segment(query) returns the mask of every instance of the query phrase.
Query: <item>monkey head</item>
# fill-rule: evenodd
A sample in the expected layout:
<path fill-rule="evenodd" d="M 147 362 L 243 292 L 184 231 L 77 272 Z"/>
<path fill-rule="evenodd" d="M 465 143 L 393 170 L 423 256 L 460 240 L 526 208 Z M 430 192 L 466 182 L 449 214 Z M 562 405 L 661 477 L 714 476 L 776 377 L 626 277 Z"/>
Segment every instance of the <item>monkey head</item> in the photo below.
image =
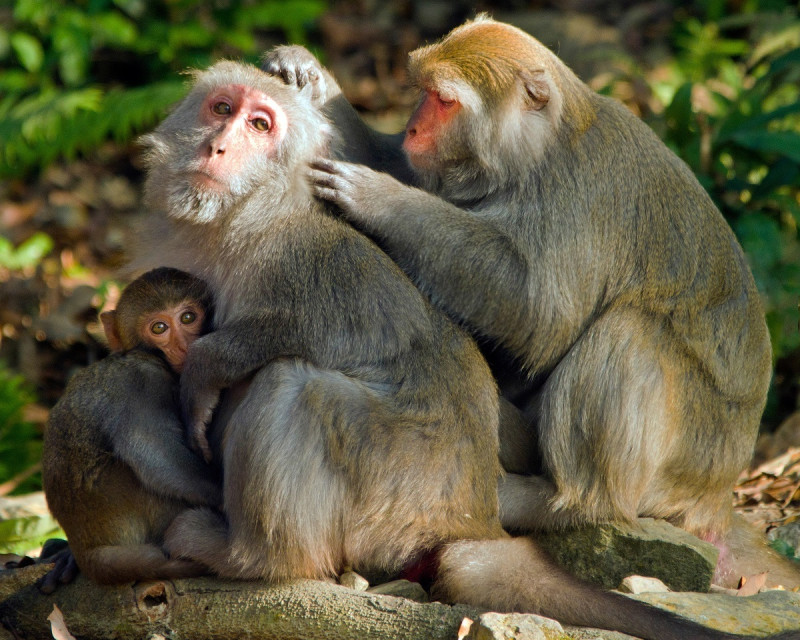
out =
<path fill-rule="evenodd" d="M 511 150 L 518 157 L 541 159 L 561 128 L 576 114 L 583 129 L 588 125 L 579 105 L 571 105 L 578 110 L 568 109 L 570 74 L 562 73 L 563 65 L 552 52 L 522 31 L 510 25 L 496 22 L 483 14 L 454 30 L 438 43 L 417 49 L 410 54 L 409 71 L 412 82 L 421 90 L 419 105 L 408 122 L 403 148 L 413 168 L 424 179 L 427 173 L 437 174 L 440 179 L 467 182 L 476 178 L 472 173 L 489 173 L 494 182 L 513 179 L 508 167 L 516 163 L 509 156 Z"/>
<path fill-rule="evenodd" d="M 149 173 L 145 188 L 145 203 L 153 209 L 166 211 L 171 218 L 197 223 L 223 223 L 225 216 L 236 217 L 239 221 L 252 216 L 251 223 L 265 214 L 264 202 L 276 202 L 284 194 L 308 195 L 300 168 L 326 149 L 332 130 L 324 117 L 311 103 L 312 86 L 299 90 L 251 66 L 223 60 L 207 70 L 193 73 L 194 85 L 189 94 L 154 132 L 143 137 L 140 142 L 147 148 L 145 162 Z M 242 201 L 256 192 L 263 193 L 256 200 L 260 205 L 243 217 Z"/>
<path fill-rule="evenodd" d="M 177 373 L 181 373 L 189 344 L 209 330 L 213 311 L 211 293 L 204 282 L 185 272 L 175 269 L 162 267 L 145 273 L 126 287 L 121 296 L 116 310 L 103 312 L 100 316 L 111 350 L 123 353 L 137 347 L 156 349 L 161 352 L 169 364 Z"/>

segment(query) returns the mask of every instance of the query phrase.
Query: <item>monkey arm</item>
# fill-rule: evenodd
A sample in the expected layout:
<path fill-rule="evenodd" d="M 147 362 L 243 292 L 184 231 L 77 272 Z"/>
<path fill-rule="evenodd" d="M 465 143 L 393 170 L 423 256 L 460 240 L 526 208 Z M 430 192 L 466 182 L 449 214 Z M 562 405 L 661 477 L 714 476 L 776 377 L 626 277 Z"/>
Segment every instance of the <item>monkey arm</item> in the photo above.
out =
<path fill-rule="evenodd" d="M 296 314 L 260 309 L 259 314 L 235 320 L 198 339 L 190 346 L 181 376 L 181 405 L 190 446 L 207 460 L 211 460 L 211 452 L 206 435 L 207 426 L 219 401 L 221 390 L 241 381 L 276 358 L 286 356 L 310 357 L 305 346 L 313 342 L 302 334 L 305 328 L 299 324 Z"/>
<path fill-rule="evenodd" d="M 533 306 L 528 264 L 510 236 L 491 220 L 477 216 L 422 190 L 404 185 L 390 176 L 355 164 L 319 159 L 310 167 L 309 178 L 315 196 L 338 205 L 346 218 L 367 234 L 379 239 L 379 243 L 407 273 L 412 274 L 419 287 L 452 315 L 462 320 L 476 332 L 495 339 L 515 353 L 524 350 L 530 342 L 530 336 L 519 328 L 532 326 L 527 313 Z"/>
<path fill-rule="evenodd" d="M 221 488 L 213 478 L 212 471 L 187 446 L 174 397 L 175 381 L 170 372 L 159 362 L 147 362 L 139 360 L 136 367 L 127 366 L 116 372 L 119 384 L 108 388 L 127 389 L 126 397 L 112 397 L 107 399 L 102 425 L 114 454 L 131 468 L 144 486 L 155 493 L 181 499 L 193 504 L 215 506 L 221 504 Z"/>
<path fill-rule="evenodd" d="M 386 172 L 405 183 L 410 183 L 412 179 L 410 167 L 401 147 L 405 133 L 385 134 L 374 130 L 367 125 L 348 101 L 332 74 L 320 64 L 311 52 L 298 44 L 274 47 L 264 56 L 261 67 L 265 72 L 282 78 L 286 84 L 302 89 L 309 84 L 313 87 L 311 98 L 313 105 L 320 108 L 339 133 L 341 145 L 337 155 L 357 163 L 366 165 L 376 170 Z"/>

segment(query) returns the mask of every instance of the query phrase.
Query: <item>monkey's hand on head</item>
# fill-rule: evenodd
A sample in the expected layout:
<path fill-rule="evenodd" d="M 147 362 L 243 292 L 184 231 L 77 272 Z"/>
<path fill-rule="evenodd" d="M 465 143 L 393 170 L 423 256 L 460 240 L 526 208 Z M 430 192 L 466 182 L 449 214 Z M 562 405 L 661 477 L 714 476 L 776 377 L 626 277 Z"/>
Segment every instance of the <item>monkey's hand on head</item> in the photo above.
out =
<path fill-rule="evenodd" d="M 267 73 L 282 78 L 285 83 L 300 89 L 311 83 L 312 87 L 312 101 L 315 106 L 320 106 L 340 92 L 339 87 L 331 80 L 326 79 L 327 74 L 313 54 L 303 47 L 298 45 L 282 45 L 275 48 L 265 54 L 261 64 L 261 69 Z"/>

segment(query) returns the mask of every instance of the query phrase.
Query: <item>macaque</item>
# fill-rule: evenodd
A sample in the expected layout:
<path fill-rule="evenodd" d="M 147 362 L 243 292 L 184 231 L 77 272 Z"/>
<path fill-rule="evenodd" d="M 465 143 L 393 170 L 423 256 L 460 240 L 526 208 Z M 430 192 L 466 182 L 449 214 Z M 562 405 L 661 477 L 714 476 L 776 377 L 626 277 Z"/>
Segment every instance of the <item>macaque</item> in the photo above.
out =
<path fill-rule="evenodd" d="M 593 93 L 549 50 L 519 29 L 479 15 L 435 44 L 411 52 L 409 71 L 422 96 L 409 121 L 402 146 L 421 190 L 363 166 L 321 158 L 309 173 L 316 196 L 338 205 L 345 218 L 376 241 L 435 303 L 478 338 L 503 394 L 521 413 L 523 429 L 501 427 L 503 462 L 508 473 L 500 485 L 501 515 L 505 527 L 519 531 L 550 530 L 603 521 L 632 521 L 638 516 L 662 517 L 717 545 L 721 551 L 715 582 L 734 587 L 740 576 L 770 570 L 770 584 L 800 585 L 798 569 L 767 551 L 760 536 L 732 516 L 731 491 L 737 475 L 750 459 L 770 379 L 771 351 L 764 315 L 747 261 L 733 233 L 691 171 L 644 124 L 614 100 Z M 315 100 L 357 149 L 344 157 L 385 169 L 384 152 L 394 158 L 396 138 L 370 133 L 344 100 L 333 78 L 301 47 L 283 47 L 269 55 L 263 66 L 292 84 L 313 85 Z"/>
<path fill-rule="evenodd" d="M 498 396 L 493 378 L 475 343 L 441 312 L 436 310 L 387 255 L 313 197 L 304 172 L 308 163 L 337 144 L 309 89 L 299 91 L 251 66 L 223 61 L 196 75 L 192 91 L 154 133 L 147 136 L 145 203 L 154 213 L 154 232 L 147 241 L 150 261 L 170 260 L 209 282 L 215 298 L 215 331 L 193 342 L 181 376 L 182 395 L 197 449 L 206 450 L 206 421 L 223 387 L 237 385 L 239 400 L 233 408 L 224 399 L 211 427 L 221 433 L 225 517 L 205 507 L 180 513 L 164 536 L 172 556 L 200 561 L 224 577 L 278 582 L 296 578 L 330 579 L 347 566 L 365 575 L 392 574 L 427 561 L 431 553 L 469 574 L 472 562 L 490 558 L 484 584 L 451 571 L 433 589 L 444 598 L 464 595 L 466 602 L 483 602 L 483 585 L 509 608 L 532 609 L 571 623 L 617 629 L 646 638 L 732 638 L 653 607 L 582 583 L 549 562 L 528 538 L 508 539 L 498 519 Z M 492 572 L 497 557 L 506 564 L 502 573 Z"/>
<path fill-rule="evenodd" d="M 70 551 L 82 572 L 101 585 L 146 579 L 190 577 L 207 573 L 208 569 L 197 562 L 171 558 L 162 550 L 163 534 L 176 515 L 193 506 L 219 506 L 222 502 L 221 487 L 210 468 L 190 450 L 185 440 L 178 402 L 178 375 L 183 366 L 188 346 L 209 328 L 213 301 L 205 284 L 189 274 L 168 268 L 158 268 L 143 274 L 124 289 L 116 309 L 100 314 L 112 354 L 76 374 L 51 412 L 44 439 L 43 478 L 48 507 L 68 535 Z M 70 553 L 66 552 L 40 588 L 47 593 L 58 583 L 71 580 Z"/>
<path fill-rule="evenodd" d="M 222 390 L 247 379 L 249 384 L 235 408 L 221 404 L 224 420 L 216 419 L 214 429 L 220 429 L 225 519 L 211 509 L 195 509 L 180 515 L 165 536 L 170 553 L 200 561 L 224 577 L 275 580 L 336 577 L 346 565 L 364 573 L 397 572 L 425 552 L 460 538 L 494 538 L 504 535 L 497 514 L 497 446 L 498 398 L 495 382 L 474 341 L 433 306 L 379 247 L 314 199 L 304 173 L 308 163 L 330 145 L 330 127 L 308 96 L 249 65 L 221 62 L 196 75 L 193 90 L 155 132 L 144 137 L 146 170 L 145 201 L 157 226 L 138 262 L 165 263 L 188 271 L 208 282 L 215 298 L 215 330 L 192 343 L 181 376 L 181 393 L 190 439 L 203 455 L 211 454 L 205 429 Z"/>

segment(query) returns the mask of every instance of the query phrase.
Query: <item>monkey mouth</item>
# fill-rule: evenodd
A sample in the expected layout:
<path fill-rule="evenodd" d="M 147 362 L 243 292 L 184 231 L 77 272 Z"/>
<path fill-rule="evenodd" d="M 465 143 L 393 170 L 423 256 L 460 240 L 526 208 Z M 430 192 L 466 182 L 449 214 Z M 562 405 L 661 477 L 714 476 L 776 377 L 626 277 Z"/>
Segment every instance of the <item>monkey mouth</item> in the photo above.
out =
<path fill-rule="evenodd" d="M 196 188 L 205 189 L 210 189 L 214 191 L 221 191 L 224 187 L 224 183 L 217 177 L 205 171 L 197 170 L 190 173 L 189 180 Z"/>

